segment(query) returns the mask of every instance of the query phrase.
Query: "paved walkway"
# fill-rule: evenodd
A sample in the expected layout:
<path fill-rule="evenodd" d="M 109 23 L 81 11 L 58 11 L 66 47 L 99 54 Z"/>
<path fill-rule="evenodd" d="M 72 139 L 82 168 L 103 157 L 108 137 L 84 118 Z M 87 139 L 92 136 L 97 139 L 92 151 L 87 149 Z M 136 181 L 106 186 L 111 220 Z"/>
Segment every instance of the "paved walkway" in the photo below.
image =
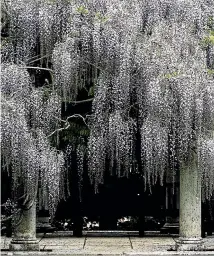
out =
<path fill-rule="evenodd" d="M 39 234 L 38 238 L 40 246 L 41 251 L 36 253 L 34 252 L 8 252 L 9 245 L 11 238 L 1 237 L 1 248 L 2 249 L 1 255 L 70 255 L 68 256 L 75 255 L 134 255 L 178 255 L 178 252 L 172 251 L 175 247 L 175 240 L 178 238 L 168 237 L 142 237 L 144 238 L 128 236 L 130 237 L 90 237 L 88 236 L 79 238 L 69 237 L 48 237 L 48 233 L 45 237 Z M 214 236 L 203 239 L 205 246 L 209 251 L 203 252 L 193 252 L 187 254 L 189 255 L 210 255 L 214 256 Z"/>

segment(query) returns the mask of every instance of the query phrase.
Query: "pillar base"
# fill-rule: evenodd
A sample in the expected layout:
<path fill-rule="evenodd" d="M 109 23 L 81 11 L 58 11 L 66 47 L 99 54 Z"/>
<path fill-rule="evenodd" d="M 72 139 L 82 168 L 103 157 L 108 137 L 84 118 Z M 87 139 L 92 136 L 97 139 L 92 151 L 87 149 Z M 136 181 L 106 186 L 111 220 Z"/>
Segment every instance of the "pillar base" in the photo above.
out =
<path fill-rule="evenodd" d="M 175 247 L 177 251 L 202 251 L 204 247 L 203 244 L 203 239 L 201 238 L 184 238 L 180 237 L 176 242 L 176 247 Z"/>
<path fill-rule="evenodd" d="M 39 251 L 39 244 L 38 240 L 34 239 L 13 239 L 10 244 L 9 246 L 9 250 L 14 251 Z"/>

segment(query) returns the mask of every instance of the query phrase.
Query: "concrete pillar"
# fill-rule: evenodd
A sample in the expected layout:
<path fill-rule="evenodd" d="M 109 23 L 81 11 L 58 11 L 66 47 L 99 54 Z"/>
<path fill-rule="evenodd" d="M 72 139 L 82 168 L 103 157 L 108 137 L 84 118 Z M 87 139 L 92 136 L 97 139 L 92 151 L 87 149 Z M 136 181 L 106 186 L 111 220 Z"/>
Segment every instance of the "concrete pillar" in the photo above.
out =
<path fill-rule="evenodd" d="M 14 236 L 10 244 L 9 248 L 13 251 L 38 251 L 39 249 L 39 244 L 36 238 L 36 203 L 34 203 L 31 208 L 27 210 L 23 210 L 23 212 L 21 218 L 17 217 L 17 223 L 15 223 L 14 232 Z"/>
<path fill-rule="evenodd" d="M 180 209 L 179 224 L 180 222 L 179 238 L 176 244 L 176 249 L 180 251 L 189 251 L 193 250 L 193 251 L 202 249 L 201 226 L 201 177 L 197 167 L 197 162 L 198 161 L 194 160 L 191 167 L 181 168 L 180 173 Z"/>

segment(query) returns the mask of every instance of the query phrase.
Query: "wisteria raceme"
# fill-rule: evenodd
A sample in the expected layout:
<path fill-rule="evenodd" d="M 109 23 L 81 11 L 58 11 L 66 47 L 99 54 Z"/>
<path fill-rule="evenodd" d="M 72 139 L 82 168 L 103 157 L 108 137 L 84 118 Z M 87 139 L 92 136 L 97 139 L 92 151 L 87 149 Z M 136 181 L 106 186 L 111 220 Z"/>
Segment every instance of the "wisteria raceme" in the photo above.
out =
<path fill-rule="evenodd" d="M 53 217 L 59 200 L 60 199 L 65 195 L 61 194 L 60 195 L 61 175 L 62 170 L 63 172 L 64 164 L 64 157 L 62 153 L 63 152 L 57 152 L 56 148 L 51 147 L 49 142 L 42 130 L 38 130 L 37 133 L 37 144 L 38 150 L 40 153 L 39 160 L 40 158 L 40 174 L 41 194 L 44 201 L 46 196 L 48 196 L 49 209 L 51 216 L 52 217 Z"/>
<path fill-rule="evenodd" d="M 168 146 L 167 148 L 168 132 L 167 127 L 163 126 L 163 124 L 159 123 L 157 119 L 152 116 L 148 116 L 147 120 L 144 123 L 141 128 L 141 156 L 143 165 L 145 172 L 145 183 L 150 186 L 157 182 L 157 180 L 159 177 L 163 180 L 163 175 L 166 170 L 167 166 L 168 156 Z"/>
<path fill-rule="evenodd" d="M 200 170 L 202 174 L 203 188 L 204 192 L 203 194 L 205 198 L 209 198 L 212 196 L 214 188 L 214 186 L 213 182 L 210 182 L 210 178 L 212 181 L 214 178 L 214 140 L 212 139 L 208 140 L 204 140 L 201 145 L 200 147 L 199 156 Z"/>
<path fill-rule="evenodd" d="M 39 31 L 42 55 L 51 55 L 54 48 L 54 45 L 58 42 L 62 41 L 65 36 L 67 31 L 71 25 L 70 23 L 71 19 L 72 7 L 69 3 L 69 1 L 66 1 L 60 0 L 58 1 L 41 1 L 39 7 L 38 11 L 39 13 L 38 21 L 39 25 Z"/>
<path fill-rule="evenodd" d="M 95 191 L 95 192 L 99 192 L 98 188 L 100 184 L 103 184 L 104 180 L 104 174 L 106 167 L 106 144 L 105 140 L 106 140 L 104 133 L 100 133 L 98 137 L 97 134 L 93 136 L 91 135 L 89 139 L 88 148 L 89 165 L 90 175 L 89 175 L 91 183 L 94 185 Z"/>
<path fill-rule="evenodd" d="M 18 105 L 16 101 L 6 99 L 2 94 L 2 112 L 1 135 L 1 144 L 3 157 L 4 161 L 7 166 L 11 166 L 12 170 L 12 176 L 14 180 L 13 184 L 15 192 L 18 184 L 18 178 L 23 174 L 24 177 L 26 177 L 26 171 L 28 163 L 27 154 L 27 148 L 30 142 L 30 136 L 25 117 L 24 107 L 22 103 Z M 25 166 L 25 170 L 21 169 Z"/>
<path fill-rule="evenodd" d="M 20 99 L 27 100 L 28 94 L 29 96 L 31 86 L 30 77 L 28 73 L 24 67 L 20 65 L 18 65 L 7 63 L 2 63 L 1 68 L 1 92 L 5 95 L 9 97 L 16 97 L 14 98 L 18 100 Z"/>
<path fill-rule="evenodd" d="M 31 122 L 30 122 L 33 129 L 38 129 L 36 128 L 42 129 L 46 137 L 47 136 L 51 134 L 51 132 L 52 132 L 58 128 L 61 119 L 61 103 L 59 95 L 58 96 L 56 92 L 52 92 L 46 100 L 44 96 L 44 91 L 40 89 L 34 89 L 30 95 L 30 110 L 32 118 L 31 117 Z"/>
<path fill-rule="evenodd" d="M 66 41 L 55 46 L 53 53 L 53 61 L 55 73 L 55 79 L 56 89 L 61 93 L 63 98 L 65 101 L 69 99 L 69 96 L 73 98 L 70 99 L 75 99 L 77 95 L 78 89 L 78 71 L 80 59 L 78 52 L 77 46 L 77 42 L 75 42 L 75 39 L 71 38 L 67 38 L 67 40 Z"/>
<path fill-rule="evenodd" d="M 123 119 L 120 112 L 116 110 L 116 112 L 112 114 L 111 113 L 109 118 L 108 139 L 107 157 L 108 157 L 110 161 L 110 165 L 109 167 L 111 171 L 114 167 L 115 162 L 116 164 L 116 173 L 118 177 L 123 176 L 128 176 L 130 169 L 132 157 L 133 143 L 133 138 L 134 128 L 132 123 L 128 120 L 123 120 Z M 123 172 L 122 170 L 121 166 L 122 168 L 123 166 Z"/>
<path fill-rule="evenodd" d="M 21 194 L 27 195 L 30 201 L 34 201 L 36 197 L 38 188 L 39 180 L 42 185 L 42 196 L 48 196 L 51 216 L 53 216 L 55 210 L 58 202 L 61 196 L 60 192 L 60 178 L 64 163 L 64 159 L 62 153 L 58 153 L 50 144 L 47 138 L 50 132 L 56 129 L 57 120 L 60 116 L 60 104 L 56 93 L 51 94 L 49 100 L 44 101 L 42 92 L 37 89 L 33 88 L 29 75 L 24 66 L 19 66 L 12 64 L 3 64 L 1 84 L 2 99 L 1 103 L 2 107 L 1 138 L 2 157 L 4 163 L 12 173 L 13 183 L 13 189 L 15 200 Z"/>
<path fill-rule="evenodd" d="M 9 34 L 11 38 L 12 42 L 13 48 L 12 47 L 13 54 L 9 54 L 13 57 L 12 61 L 20 63 L 20 61 L 26 61 L 33 56 L 33 51 L 36 46 L 38 38 L 38 15 L 39 1 L 32 1 L 34 0 L 24 1 L 20 0 L 14 1 L 8 0 L 10 1 L 4 1 L 8 3 L 7 4 L 6 9 L 10 16 L 9 29 Z"/>
<path fill-rule="evenodd" d="M 80 143 L 77 147 L 76 151 L 77 155 L 77 167 L 78 177 L 78 181 L 79 193 L 80 201 L 82 201 L 82 195 L 83 181 L 84 164 L 85 153 L 84 150 L 85 152 L 85 147 L 82 145 Z"/>

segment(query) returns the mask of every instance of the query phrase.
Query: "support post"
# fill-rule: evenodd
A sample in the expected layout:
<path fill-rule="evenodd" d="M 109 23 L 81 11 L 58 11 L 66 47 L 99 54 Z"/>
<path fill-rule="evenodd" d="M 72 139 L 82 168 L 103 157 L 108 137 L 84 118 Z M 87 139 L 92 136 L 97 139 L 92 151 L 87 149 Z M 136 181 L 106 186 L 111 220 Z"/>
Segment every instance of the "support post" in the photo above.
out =
<path fill-rule="evenodd" d="M 22 215 L 17 219 L 18 223 L 15 223 L 14 232 L 14 236 L 9 246 L 10 250 L 15 251 L 38 251 L 39 249 L 39 244 L 37 239 L 36 238 L 36 204 L 34 201 L 34 203 L 30 208 L 30 209 L 23 210 Z"/>
<path fill-rule="evenodd" d="M 201 250 L 203 242 L 201 235 L 201 177 L 197 167 L 197 162 L 195 159 L 192 163 L 191 167 L 181 168 L 180 173 L 180 214 L 179 219 L 180 217 L 179 224 L 180 222 L 179 238 L 176 244 L 176 249 L 179 251 L 194 251 Z"/>

